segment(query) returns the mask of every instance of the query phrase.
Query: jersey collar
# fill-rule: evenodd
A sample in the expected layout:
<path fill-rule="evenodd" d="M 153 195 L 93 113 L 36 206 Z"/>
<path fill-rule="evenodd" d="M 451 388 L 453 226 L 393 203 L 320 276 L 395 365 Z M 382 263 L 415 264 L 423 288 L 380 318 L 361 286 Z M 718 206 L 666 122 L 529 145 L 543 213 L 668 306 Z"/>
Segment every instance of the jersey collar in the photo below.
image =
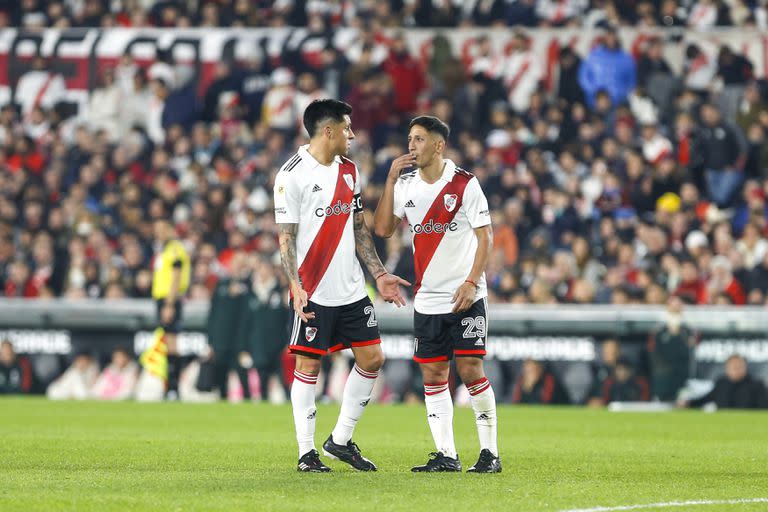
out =
<path fill-rule="evenodd" d="M 317 161 L 312 155 L 308 152 L 309 144 L 306 144 L 299 147 L 298 152 L 302 159 L 306 158 L 307 162 L 311 163 L 313 169 L 317 167 L 331 167 L 335 163 L 341 163 L 340 156 L 336 155 L 331 166 L 326 166 Z"/>
<path fill-rule="evenodd" d="M 447 183 L 451 182 L 455 175 L 456 165 L 452 160 L 446 158 L 444 161 L 445 165 L 441 177 L 434 183 L 443 182 Z M 416 176 L 416 180 L 422 181 L 420 173 L 417 169 Z"/>

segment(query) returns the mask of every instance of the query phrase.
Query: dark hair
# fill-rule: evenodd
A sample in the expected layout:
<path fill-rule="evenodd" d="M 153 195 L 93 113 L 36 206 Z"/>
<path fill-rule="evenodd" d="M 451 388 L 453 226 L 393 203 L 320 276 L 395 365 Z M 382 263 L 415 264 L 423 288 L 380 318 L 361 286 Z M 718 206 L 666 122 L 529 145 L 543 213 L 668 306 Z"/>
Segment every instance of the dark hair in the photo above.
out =
<path fill-rule="evenodd" d="M 409 129 L 417 125 L 422 127 L 431 133 L 439 134 L 441 136 L 447 141 L 450 134 L 450 128 L 445 122 L 434 116 L 419 116 L 412 120 L 409 125 Z"/>
<path fill-rule="evenodd" d="M 305 110 L 303 116 L 303 124 L 310 137 L 314 137 L 316 131 L 319 123 L 326 119 L 331 119 L 337 122 L 343 122 L 345 115 L 351 115 L 352 111 L 352 107 L 345 102 L 332 99 L 313 100 Z"/>

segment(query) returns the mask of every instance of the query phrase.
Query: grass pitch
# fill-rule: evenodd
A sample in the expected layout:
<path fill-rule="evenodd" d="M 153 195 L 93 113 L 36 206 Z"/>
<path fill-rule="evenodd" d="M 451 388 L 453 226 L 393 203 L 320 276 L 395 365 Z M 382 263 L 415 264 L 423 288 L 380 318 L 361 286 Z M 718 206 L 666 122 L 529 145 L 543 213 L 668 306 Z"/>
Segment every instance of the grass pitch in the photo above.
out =
<path fill-rule="evenodd" d="M 325 460 L 335 471 L 328 475 L 296 473 L 296 451 L 290 406 L 213 404 L 209 405 L 70 402 L 58 403 L 35 398 L 0 399 L 0 511 L 248 510 L 465 511 L 544 511 L 693 500 L 720 500 L 768 497 L 768 413 L 732 412 L 704 413 L 693 411 L 654 414 L 620 413 L 572 408 L 499 407 L 499 434 L 504 473 L 497 475 L 452 474 L 430 475 L 409 473 L 410 466 L 424 461 L 433 447 L 422 406 L 369 406 L 354 438 L 380 469 L 376 474 L 356 473 L 343 463 Z M 457 447 L 465 468 L 473 464 L 479 451 L 471 409 L 457 408 L 454 423 Z M 334 425 L 338 405 L 319 407 L 316 442 L 319 447 Z M 768 503 L 676 507 L 672 510 L 758 511 L 768 509 Z"/>

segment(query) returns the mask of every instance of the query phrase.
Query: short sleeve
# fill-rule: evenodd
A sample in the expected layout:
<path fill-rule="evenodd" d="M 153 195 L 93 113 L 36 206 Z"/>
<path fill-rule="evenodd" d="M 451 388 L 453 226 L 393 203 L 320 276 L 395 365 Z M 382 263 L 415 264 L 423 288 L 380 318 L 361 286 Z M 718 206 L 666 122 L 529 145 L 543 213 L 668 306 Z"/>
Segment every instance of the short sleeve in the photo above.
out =
<path fill-rule="evenodd" d="M 395 184 L 394 188 L 393 211 L 394 215 L 401 219 L 405 217 L 405 211 L 404 207 L 405 203 L 406 189 L 407 184 L 404 180 L 398 179 Z"/>
<path fill-rule="evenodd" d="M 464 210 L 470 224 L 473 229 L 485 226 L 491 224 L 491 220 L 488 203 L 477 179 L 472 177 L 465 188 L 462 204 Z"/>
<path fill-rule="evenodd" d="M 289 172 L 280 171 L 276 176 L 274 188 L 274 201 L 275 217 L 276 223 L 280 224 L 291 223 L 296 224 L 299 222 L 300 206 L 300 192 Z"/>

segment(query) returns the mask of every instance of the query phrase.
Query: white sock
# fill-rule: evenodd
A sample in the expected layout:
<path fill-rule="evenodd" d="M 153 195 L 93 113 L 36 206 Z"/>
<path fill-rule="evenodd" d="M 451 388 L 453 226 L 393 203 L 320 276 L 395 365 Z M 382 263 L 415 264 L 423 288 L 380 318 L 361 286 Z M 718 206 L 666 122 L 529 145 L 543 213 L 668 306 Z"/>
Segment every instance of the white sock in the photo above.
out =
<path fill-rule="evenodd" d="M 332 433 L 333 442 L 337 444 L 345 445 L 351 440 L 355 427 L 370 399 L 372 390 L 379 372 L 369 372 L 361 369 L 355 364 L 347 379 L 344 389 L 341 409 L 337 423 Z"/>
<path fill-rule="evenodd" d="M 427 411 L 427 417 L 437 451 L 441 452 L 446 456 L 452 458 L 457 458 L 452 427 L 453 411 L 453 402 L 446 382 L 431 384 L 425 384 L 425 403 Z"/>
<path fill-rule="evenodd" d="M 497 439 L 497 421 L 495 395 L 490 383 L 487 378 L 483 378 L 466 385 L 470 395 L 471 404 L 475 414 L 476 423 L 481 450 L 488 449 L 494 456 L 498 456 Z"/>
<path fill-rule="evenodd" d="M 311 375 L 295 370 L 294 373 L 294 379 L 291 390 L 291 401 L 293 409 L 294 420 L 299 450 L 299 458 L 311 450 L 315 449 L 314 439 L 316 420 L 315 391 L 318 375 Z"/>

